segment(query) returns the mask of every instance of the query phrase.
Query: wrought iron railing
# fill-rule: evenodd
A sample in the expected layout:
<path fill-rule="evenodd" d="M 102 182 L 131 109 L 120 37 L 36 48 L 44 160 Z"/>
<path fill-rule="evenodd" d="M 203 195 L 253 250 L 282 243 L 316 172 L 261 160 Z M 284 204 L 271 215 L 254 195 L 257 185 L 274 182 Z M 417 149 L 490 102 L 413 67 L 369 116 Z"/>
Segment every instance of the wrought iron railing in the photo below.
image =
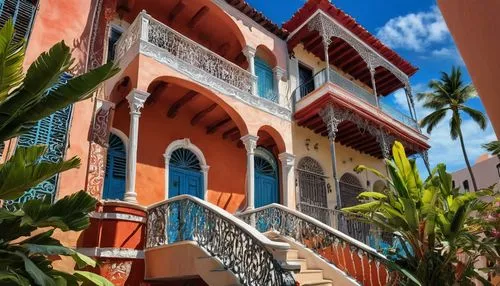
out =
<path fill-rule="evenodd" d="M 373 94 L 350 80 L 341 75 L 333 69 L 330 69 L 330 75 L 329 82 L 334 83 L 359 99 L 377 108 L 377 103 Z M 294 105 L 303 98 L 327 82 L 326 75 L 326 69 L 323 69 L 306 82 L 303 83 L 292 92 L 292 98 Z M 382 111 L 393 118 L 410 127 L 418 129 L 418 123 L 413 119 L 407 115 L 385 104 L 381 104 L 380 107 Z"/>
<path fill-rule="evenodd" d="M 247 93 L 251 93 L 253 83 L 257 79 L 252 74 L 231 62 L 192 40 L 152 17 L 143 11 L 139 15 L 134 21 L 116 44 L 116 59 L 121 59 L 132 46 L 140 39 L 162 49 L 177 59 L 203 71 Z"/>
<path fill-rule="evenodd" d="M 248 223 L 254 223 L 257 229 L 262 232 L 273 231 L 279 232 L 282 235 L 290 237 L 307 247 L 325 260 L 333 264 L 340 269 L 359 282 L 363 284 L 370 280 L 371 285 L 393 285 L 401 277 L 401 273 L 395 269 L 394 264 L 385 257 L 369 246 L 323 223 L 316 219 L 299 212 L 278 204 L 272 204 L 263 207 L 248 211 L 238 215 L 242 220 Z"/>
<path fill-rule="evenodd" d="M 182 195 L 152 206 L 148 208 L 146 249 L 158 247 L 182 241 L 195 241 L 200 246 L 222 262 L 225 267 L 234 273 L 242 285 L 295 285 L 294 279 L 290 273 L 282 268 L 280 264 L 273 256 L 273 250 L 287 250 L 290 246 L 285 243 L 273 242 L 251 227 L 225 211 L 202 200 L 188 195 Z"/>

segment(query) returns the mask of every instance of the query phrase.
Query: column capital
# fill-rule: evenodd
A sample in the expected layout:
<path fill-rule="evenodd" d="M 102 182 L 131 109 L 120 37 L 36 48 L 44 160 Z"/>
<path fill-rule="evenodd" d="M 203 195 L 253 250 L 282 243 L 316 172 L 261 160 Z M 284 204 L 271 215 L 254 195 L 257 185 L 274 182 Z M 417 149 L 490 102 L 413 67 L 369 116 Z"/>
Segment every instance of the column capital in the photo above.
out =
<path fill-rule="evenodd" d="M 133 89 L 126 97 L 129 103 L 130 113 L 131 114 L 141 115 L 140 114 L 146 100 L 149 97 L 150 93 L 142 91 L 137 89 Z"/>
<path fill-rule="evenodd" d="M 281 80 L 285 74 L 286 72 L 285 70 L 278 66 L 277 66 L 273 68 L 273 71 L 277 79 Z"/>
<path fill-rule="evenodd" d="M 278 157 L 284 167 L 285 166 L 290 167 L 294 165 L 295 160 L 296 156 L 290 153 L 285 152 L 278 154 Z"/>
<path fill-rule="evenodd" d="M 252 58 L 254 57 L 256 53 L 256 49 L 250 46 L 245 46 L 242 51 L 244 55 L 248 58 L 248 57 L 252 57 Z"/>
<path fill-rule="evenodd" d="M 247 153 L 254 153 L 259 137 L 249 134 L 248 134 L 240 138 L 240 139 L 243 143 L 244 144 L 247 151 Z"/>
<path fill-rule="evenodd" d="M 321 110 L 320 115 L 322 118 L 324 122 L 327 127 L 328 132 L 328 136 L 330 140 L 335 140 L 336 135 L 338 131 L 338 126 L 344 119 L 342 115 L 340 114 L 336 115 L 335 109 L 332 105 L 328 105 L 328 106 Z"/>

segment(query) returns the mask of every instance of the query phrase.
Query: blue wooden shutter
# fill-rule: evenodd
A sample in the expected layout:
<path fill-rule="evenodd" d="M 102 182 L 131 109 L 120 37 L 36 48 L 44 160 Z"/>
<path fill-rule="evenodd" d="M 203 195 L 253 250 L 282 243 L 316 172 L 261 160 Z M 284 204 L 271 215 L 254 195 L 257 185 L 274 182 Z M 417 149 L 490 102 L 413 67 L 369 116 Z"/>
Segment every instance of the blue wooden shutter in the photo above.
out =
<path fill-rule="evenodd" d="M 105 178 L 102 199 L 112 199 L 123 200 L 125 192 L 126 166 L 126 155 L 125 146 L 121 139 L 117 136 L 115 134 L 111 134 L 109 140 L 109 146 L 107 156 Z"/>
<path fill-rule="evenodd" d="M 34 17 L 36 10 L 36 5 L 37 1 L 33 0 L 0 0 L 0 27 L 2 27 L 9 18 L 13 19 L 15 31 L 15 40 L 18 41 L 23 38 L 28 38 L 32 27 Z"/>
<path fill-rule="evenodd" d="M 29 131 L 18 138 L 17 146 L 26 147 L 37 145 L 46 145 L 48 149 L 46 153 L 41 159 L 50 162 L 57 162 L 63 159 L 65 154 L 68 136 L 68 132 L 72 110 L 71 105 L 50 115 L 38 121 Z M 8 209 L 14 210 L 21 204 L 29 200 L 36 199 L 46 199 L 54 203 L 58 182 L 58 175 L 55 176 L 26 191 L 24 195 L 17 199 L 5 201 L 4 206 Z M 67 81 L 72 75 L 66 74 L 61 77 L 61 82 Z"/>
<path fill-rule="evenodd" d="M 256 56 L 255 61 L 255 71 L 258 78 L 258 93 L 260 97 L 276 102 L 277 98 L 274 93 L 274 87 L 273 72 L 271 67 L 264 61 Z"/>

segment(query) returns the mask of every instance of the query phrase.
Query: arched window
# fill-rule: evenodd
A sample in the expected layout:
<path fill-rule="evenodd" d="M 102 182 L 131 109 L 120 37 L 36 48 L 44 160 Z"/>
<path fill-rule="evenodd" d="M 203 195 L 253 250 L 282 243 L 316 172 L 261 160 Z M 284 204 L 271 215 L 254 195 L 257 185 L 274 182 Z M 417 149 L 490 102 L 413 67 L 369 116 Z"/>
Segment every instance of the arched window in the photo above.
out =
<path fill-rule="evenodd" d="M 298 162 L 297 171 L 299 186 L 299 203 L 298 207 L 300 211 L 327 224 L 330 222 L 327 201 L 327 184 L 323 169 L 317 161 L 310 157 L 304 157 Z"/>
<path fill-rule="evenodd" d="M 500 163 L 498 164 L 496 165 L 498 166 L 496 166 L 499 177 L 500 177 Z"/>
<path fill-rule="evenodd" d="M 470 191 L 469 190 L 469 184 L 468 180 L 464 180 L 466 181 L 463 181 L 463 187 L 466 192 Z"/>
<path fill-rule="evenodd" d="M 357 197 L 360 193 L 365 191 L 362 186 L 358 178 L 353 174 L 349 173 L 345 173 L 339 180 L 340 192 L 340 203 L 341 208 L 357 205 L 359 202 Z M 339 215 L 338 219 L 339 230 L 360 241 L 367 242 L 369 237 L 370 231 L 369 233 L 370 228 L 368 224 L 362 223 L 353 219 Z"/>
<path fill-rule="evenodd" d="M 104 185 L 102 198 L 110 200 L 112 199 L 117 200 L 123 200 L 125 192 L 126 174 L 126 150 L 124 142 L 118 136 L 111 132 L 109 139 L 109 144 L 107 156 Z"/>

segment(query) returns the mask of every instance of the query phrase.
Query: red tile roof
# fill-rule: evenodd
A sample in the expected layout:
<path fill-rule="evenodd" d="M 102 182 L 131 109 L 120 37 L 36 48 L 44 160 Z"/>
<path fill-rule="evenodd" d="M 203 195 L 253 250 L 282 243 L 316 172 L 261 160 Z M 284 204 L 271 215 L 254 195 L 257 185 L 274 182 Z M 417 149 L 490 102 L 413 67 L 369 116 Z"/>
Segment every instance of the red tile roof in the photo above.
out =
<path fill-rule="evenodd" d="M 369 32 L 353 18 L 335 6 L 327 0 L 308 0 L 305 5 L 294 14 L 290 20 L 283 24 L 283 28 L 289 31 L 294 31 L 318 10 L 321 10 L 333 18 L 358 37 L 364 42 L 397 67 L 402 71 L 409 76 L 413 75 L 418 69 L 400 56 L 393 50 L 384 44 L 377 38 Z"/>

